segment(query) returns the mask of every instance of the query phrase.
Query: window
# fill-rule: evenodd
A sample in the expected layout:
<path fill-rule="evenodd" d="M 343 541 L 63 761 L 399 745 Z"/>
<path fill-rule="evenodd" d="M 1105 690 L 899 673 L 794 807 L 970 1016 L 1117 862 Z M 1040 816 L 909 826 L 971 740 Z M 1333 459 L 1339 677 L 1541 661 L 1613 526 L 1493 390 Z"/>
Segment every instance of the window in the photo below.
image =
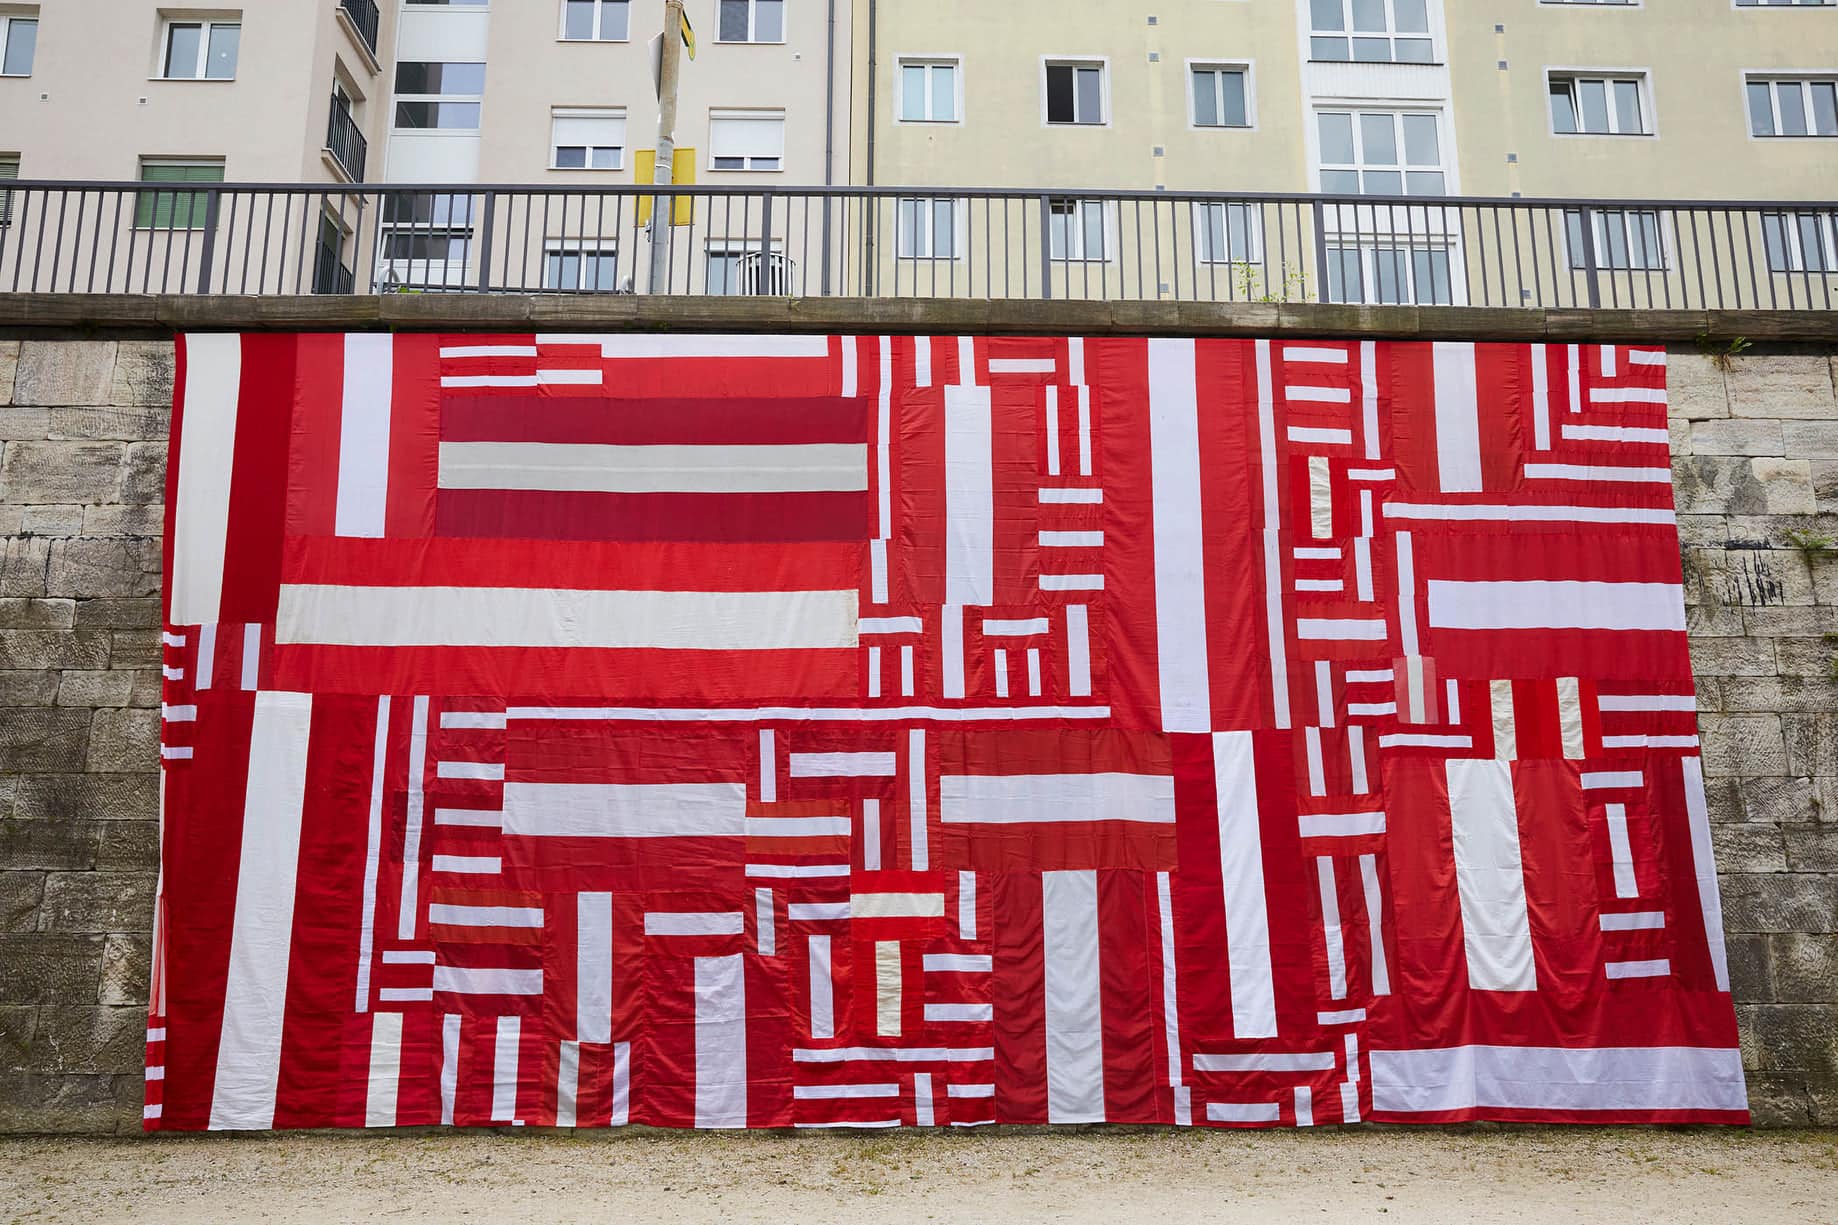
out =
<path fill-rule="evenodd" d="M 1085 125 L 1103 125 L 1106 121 L 1104 99 L 1104 66 L 1100 63 L 1067 62 L 1047 64 L 1045 69 L 1046 91 L 1046 115 L 1048 124 Z"/>
<path fill-rule="evenodd" d="M 950 198 L 903 198 L 898 203 L 897 254 L 899 258 L 926 259 L 956 259 L 959 251 L 958 220 L 958 201 Z"/>
<path fill-rule="evenodd" d="M 563 21 L 561 39 L 570 41 L 626 41 L 629 37 L 629 0 L 564 0 L 562 14 Z"/>
<path fill-rule="evenodd" d="M 355 288 L 355 276 L 343 261 L 345 231 L 336 218 L 329 214 L 322 214 L 315 244 L 313 291 L 320 294 L 351 294 Z"/>
<path fill-rule="evenodd" d="M 30 76 L 33 69 L 38 22 L 35 16 L 0 16 L 0 75 L 13 76 Z"/>
<path fill-rule="evenodd" d="M 1596 269 L 1606 271 L 1661 271 L 1667 267 L 1667 256 L 1659 214 L 1651 210 L 1595 210 L 1592 214 L 1593 265 Z M 1575 209 L 1566 211 L 1566 230 L 1570 269 L 1581 270 L 1590 266 L 1591 254 L 1584 241 L 1584 212 Z"/>
<path fill-rule="evenodd" d="M 165 26 L 161 74 L 164 79 L 199 79 L 227 80 L 235 78 L 240 36 L 240 23 L 231 21 L 171 21 Z"/>
<path fill-rule="evenodd" d="M 783 111 L 773 112 L 716 112 L 711 114 L 709 144 L 712 169 L 718 171 L 779 171 L 783 165 L 785 115 Z"/>
<path fill-rule="evenodd" d="M 20 160 L 18 154 L 0 155 L 0 180 L 13 180 L 19 177 Z M 0 228 L 10 225 L 12 220 L 13 202 L 13 193 L 9 191 L 0 192 Z"/>
<path fill-rule="evenodd" d="M 204 226 L 208 209 L 209 193 L 160 190 L 137 192 L 134 226 L 139 229 L 200 229 Z M 139 181 L 157 184 L 190 183 L 221 183 L 224 178 L 224 164 L 220 161 L 183 161 L 143 160 L 140 167 Z"/>
<path fill-rule="evenodd" d="M 1106 206 L 1103 201 L 1067 199 L 1056 199 L 1049 202 L 1049 234 L 1050 258 L 1054 260 L 1085 261 L 1102 261 L 1108 258 Z"/>
<path fill-rule="evenodd" d="M 1770 272 L 1838 272 L 1838 215 L 1830 212 L 1764 213 L 1762 219 L 1764 241 Z"/>
<path fill-rule="evenodd" d="M 1548 83 L 1553 129 L 1557 134 L 1652 135 L 1644 99 L 1644 77 L 1639 75 L 1609 76 L 1573 76 L 1553 74 Z"/>
<path fill-rule="evenodd" d="M 1838 137 L 1838 79 L 1751 79 L 1746 82 L 1751 134 L 1758 137 Z"/>
<path fill-rule="evenodd" d="M 1736 7 L 1790 7 L 1794 6 L 1825 7 L 1838 3 L 1838 0 L 1735 0 Z"/>
<path fill-rule="evenodd" d="M 1397 243 L 1395 234 L 1390 241 L 1375 241 L 1369 244 L 1330 243 L 1327 249 L 1328 301 L 1338 303 L 1448 305 L 1453 302 L 1450 251 L 1446 245 Z"/>
<path fill-rule="evenodd" d="M 626 120 L 624 112 L 610 109 L 578 108 L 557 108 L 552 110 L 551 169 L 568 169 L 619 170 L 623 168 Z"/>
<path fill-rule="evenodd" d="M 1310 0 L 1311 26 L 1310 55 L 1314 60 L 1333 61 L 1428 63 L 1434 62 L 1434 43 L 1430 29 L 1427 0 Z"/>
<path fill-rule="evenodd" d="M 1195 204 L 1196 245 L 1202 262 L 1212 264 L 1257 261 L 1260 257 L 1258 237 L 1258 217 L 1252 205 L 1212 202 Z"/>
<path fill-rule="evenodd" d="M 1404 195 L 1444 195 L 1446 180 L 1441 157 L 1438 116 L 1432 113 L 1356 112 L 1329 111 L 1318 114 L 1321 164 L 1321 191 L 1330 194 Z"/>
<path fill-rule="evenodd" d="M 1247 92 L 1248 70 L 1243 67 L 1207 65 L 1192 67 L 1190 75 L 1193 124 L 1198 127 L 1249 127 Z"/>
<path fill-rule="evenodd" d="M 901 60 L 900 65 L 900 91 L 898 115 L 901 122 L 953 123 L 959 121 L 958 89 L 959 66 L 956 61 Z"/>
<path fill-rule="evenodd" d="M 485 67 L 482 63 L 404 61 L 397 64 L 395 85 L 397 95 L 394 122 L 397 129 L 477 130 L 480 124 L 481 99 L 484 89 Z"/>
<path fill-rule="evenodd" d="M 719 0 L 719 24 L 717 41 L 743 43 L 776 43 L 784 41 L 784 0 Z"/>
<path fill-rule="evenodd" d="M 609 292 L 618 290 L 616 247 L 610 244 L 553 241 L 545 245 L 543 289 L 576 292 Z"/>
<path fill-rule="evenodd" d="M 385 195 L 382 204 L 382 232 L 380 240 L 381 278 L 387 285 L 459 283 L 473 243 L 474 196 L 424 192 L 402 192 Z"/>
<path fill-rule="evenodd" d="M 772 251 L 762 254 L 758 241 L 710 242 L 707 256 L 707 292 L 712 295 L 761 294 L 780 296 L 795 296 L 797 292 L 795 263 L 785 257 L 775 239 Z"/>

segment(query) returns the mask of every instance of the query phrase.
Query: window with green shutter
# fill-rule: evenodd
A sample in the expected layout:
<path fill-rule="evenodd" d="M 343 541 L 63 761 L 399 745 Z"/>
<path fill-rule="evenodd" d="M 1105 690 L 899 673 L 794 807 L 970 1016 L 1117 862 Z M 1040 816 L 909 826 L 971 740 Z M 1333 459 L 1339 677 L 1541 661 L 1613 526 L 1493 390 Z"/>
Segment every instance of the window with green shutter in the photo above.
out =
<path fill-rule="evenodd" d="M 200 229 L 204 226 L 209 197 L 208 193 L 160 190 L 138 192 L 134 224 L 137 229 Z M 149 183 L 219 183 L 223 181 L 223 163 L 142 162 L 139 180 Z"/>
<path fill-rule="evenodd" d="M 0 155 L 0 180 L 18 179 L 20 162 L 18 155 Z M 0 191 L 0 227 L 9 226 L 12 220 L 13 202 L 13 191 Z"/>

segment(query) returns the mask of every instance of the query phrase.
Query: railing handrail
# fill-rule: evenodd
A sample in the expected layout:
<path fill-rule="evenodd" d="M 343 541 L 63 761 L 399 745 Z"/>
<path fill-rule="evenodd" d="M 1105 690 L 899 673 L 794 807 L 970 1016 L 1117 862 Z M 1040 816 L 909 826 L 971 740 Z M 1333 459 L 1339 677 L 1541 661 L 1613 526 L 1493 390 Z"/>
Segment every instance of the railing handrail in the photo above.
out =
<path fill-rule="evenodd" d="M 1364 207 L 1578 209 L 1588 208 L 1615 211 L 1662 211 L 1817 212 L 1838 209 L 1838 197 L 1753 200 L 1666 198 L 1531 197 L 1395 195 L 1200 190 L 1143 190 L 1073 187 L 972 187 L 941 185 L 811 186 L 675 185 L 580 183 L 384 182 L 241 182 L 186 183 L 182 190 L 195 193 L 431 195 L 590 195 L 652 197 L 665 195 L 708 198 L 771 196 L 777 198 L 910 198 L 943 199 L 1178 201 L 1260 203 L 1315 203 Z M 182 185 L 129 180 L 16 179 L 4 181 L 5 189 L 88 191 L 174 190 Z"/>
<path fill-rule="evenodd" d="M 372 55 L 377 52 L 380 29 L 380 10 L 375 0 L 341 0 L 341 7 L 349 13 L 355 26 L 364 37 L 365 43 Z"/>

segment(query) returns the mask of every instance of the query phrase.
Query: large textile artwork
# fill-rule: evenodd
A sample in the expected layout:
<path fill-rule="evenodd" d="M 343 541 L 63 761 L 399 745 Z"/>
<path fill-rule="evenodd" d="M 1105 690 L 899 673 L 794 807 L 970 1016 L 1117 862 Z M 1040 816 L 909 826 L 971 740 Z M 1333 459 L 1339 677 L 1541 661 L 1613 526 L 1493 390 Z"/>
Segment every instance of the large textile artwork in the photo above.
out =
<path fill-rule="evenodd" d="M 790 1127 L 1109 1122 L 1281 1126 L 1474 1119 L 1741 1122 L 1748 1119 L 1702 780 L 1668 461 L 1665 353 L 1638 347 L 1160 339 L 198 334 L 182 339 L 167 512 L 163 836 L 145 1119 L 152 1129 L 423 1125 Z"/>

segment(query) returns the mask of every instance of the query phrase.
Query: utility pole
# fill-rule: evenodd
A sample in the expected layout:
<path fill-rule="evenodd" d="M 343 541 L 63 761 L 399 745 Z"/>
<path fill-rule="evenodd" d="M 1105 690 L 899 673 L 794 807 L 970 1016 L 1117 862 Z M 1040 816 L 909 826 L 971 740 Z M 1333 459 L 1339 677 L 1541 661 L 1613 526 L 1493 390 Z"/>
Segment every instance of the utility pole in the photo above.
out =
<path fill-rule="evenodd" d="M 669 185 L 672 181 L 674 153 L 674 130 L 676 122 L 684 21 L 684 0 L 666 0 L 664 22 L 659 57 L 658 91 L 660 108 L 655 158 L 654 184 Z M 672 202 L 668 196 L 654 197 L 650 226 L 650 270 L 647 291 L 654 294 L 664 292 L 669 278 L 668 263 Z"/>

